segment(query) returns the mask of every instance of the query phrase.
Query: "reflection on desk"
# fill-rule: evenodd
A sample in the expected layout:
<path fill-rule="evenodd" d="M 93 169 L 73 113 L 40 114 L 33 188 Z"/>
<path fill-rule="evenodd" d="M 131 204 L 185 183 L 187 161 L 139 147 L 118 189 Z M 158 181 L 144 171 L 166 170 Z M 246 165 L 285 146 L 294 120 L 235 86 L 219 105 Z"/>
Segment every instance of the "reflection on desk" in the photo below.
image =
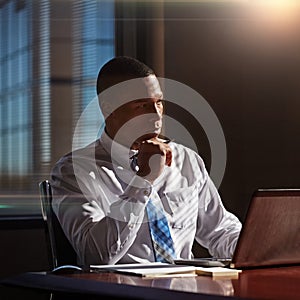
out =
<path fill-rule="evenodd" d="M 158 278 L 152 279 L 113 273 L 89 273 L 58 275 L 32 274 L 25 274 L 2 281 L 2 284 L 7 285 L 20 287 L 28 287 L 37 291 L 46 290 L 55 291 L 55 295 L 63 291 L 66 295 L 76 295 L 76 299 L 83 299 L 88 293 L 90 299 L 100 299 L 97 297 L 103 297 L 113 299 L 129 298 L 140 299 L 192 299 L 223 299 L 223 300 L 236 298 L 280 300 L 285 299 L 294 300 L 299 299 L 300 291 L 300 266 L 288 267 L 246 270 L 241 273 L 238 279 L 215 279 L 204 276 L 176 278 Z M 80 294 L 83 298 L 79 298 Z"/>
<path fill-rule="evenodd" d="M 76 274 L 68 275 L 68 277 L 78 278 L 82 278 L 107 282 L 139 286 L 158 288 L 175 290 L 187 292 L 196 293 L 212 294 L 229 296 L 234 295 L 232 280 L 224 278 L 216 280 L 212 280 L 212 278 L 207 276 L 188 277 L 164 278 L 145 278 L 114 273 L 91 273 L 89 274 Z"/>
<path fill-rule="evenodd" d="M 71 277 L 82 278 L 107 282 L 131 285 L 177 290 L 187 292 L 216 295 L 242 297 L 242 298 L 283 300 L 281 299 L 298 300 L 300 293 L 300 266 L 294 266 L 292 267 L 270 268 L 245 270 L 239 275 L 239 279 L 225 279 L 227 278 L 214 279 L 210 277 L 202 276 L 187 278 L 163 278 L 149 279 L 112 273 L 92 274 L 78 274 L 70 275 Z"/>

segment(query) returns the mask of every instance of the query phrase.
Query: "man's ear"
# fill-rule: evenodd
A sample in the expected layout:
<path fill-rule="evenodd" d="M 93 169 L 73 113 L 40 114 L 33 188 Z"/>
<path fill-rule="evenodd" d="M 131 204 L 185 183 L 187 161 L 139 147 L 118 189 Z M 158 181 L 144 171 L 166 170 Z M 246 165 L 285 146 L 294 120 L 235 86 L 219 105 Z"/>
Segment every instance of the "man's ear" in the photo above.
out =
<path fill-rule="evenodd" d="M 102 102 L 101 105 L 101 110 L 104 117 L 105 118 L 106 118 L 112 114 L 112 108 L 110 104 L 111 103 L 106 102 Z"/>

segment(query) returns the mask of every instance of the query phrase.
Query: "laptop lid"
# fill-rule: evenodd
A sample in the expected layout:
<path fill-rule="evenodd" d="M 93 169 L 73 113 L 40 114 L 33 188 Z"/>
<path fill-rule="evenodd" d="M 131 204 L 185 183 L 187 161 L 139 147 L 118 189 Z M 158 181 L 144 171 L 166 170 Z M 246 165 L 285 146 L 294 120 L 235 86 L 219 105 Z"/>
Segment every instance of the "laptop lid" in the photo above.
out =
<path fill-rule="evenodd" d="M 230 266 L 234 268 L 241 268 L 280 265 L 300 264 L 300 190 L 258 190 L 253 196 L 247 214 L 246 220 L 243 226 L 232 261 Z"/>

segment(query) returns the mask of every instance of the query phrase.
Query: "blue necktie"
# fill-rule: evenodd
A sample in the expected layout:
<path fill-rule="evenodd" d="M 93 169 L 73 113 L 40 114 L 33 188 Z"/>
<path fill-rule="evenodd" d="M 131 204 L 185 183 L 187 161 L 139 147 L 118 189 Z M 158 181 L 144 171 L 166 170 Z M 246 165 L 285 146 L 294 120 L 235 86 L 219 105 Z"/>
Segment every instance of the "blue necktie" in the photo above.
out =
<path fill-rule="evenodd" d="M 162 209 L 154 205 L 150 198 L 146 207 L 148 218 L 149 225 L 149 229 L 151 234 L 154 251 L 156 261 L 159 262 L 174 263 L 175 253 L 173 243 L 169 228 L 167 219 Z M 136 173 L 138 170 L 137 159 L 137 155 L 131 157 L 131 167 Z"/>
<path fill-rule="evenodd" d="M 170 232 L 167 219 L 164 213 L 161 209 L 154 205 L 150 198 L 146 207 L 147 213 L 148 215 L 149 227 L 152 239 L 155 255 L 156 261 L 161 262 L 173 263 L 173 259 L 175 258 L 175 253 L 173 245 L 173 241 Z"/>

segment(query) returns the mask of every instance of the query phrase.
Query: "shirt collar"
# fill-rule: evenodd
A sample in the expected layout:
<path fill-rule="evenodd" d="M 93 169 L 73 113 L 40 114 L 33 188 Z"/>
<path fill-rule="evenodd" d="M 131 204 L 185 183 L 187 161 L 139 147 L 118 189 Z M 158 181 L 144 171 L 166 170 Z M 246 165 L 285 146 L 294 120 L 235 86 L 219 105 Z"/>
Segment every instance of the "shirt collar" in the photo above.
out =
<path fill-rule="evenodd" d="M 133 150 L 121 144 L 120 144 L 113 140 L 109 136 L 106 132 L 105 129 L 100 137 L 100 141 L 107 153 L 111 156 L 112 162 L 112 163 L 116 163 L 125 168 L 130 169 L 130 162 L 131 162 L 130 158 L 139 152 L 137 150 Z"/>

